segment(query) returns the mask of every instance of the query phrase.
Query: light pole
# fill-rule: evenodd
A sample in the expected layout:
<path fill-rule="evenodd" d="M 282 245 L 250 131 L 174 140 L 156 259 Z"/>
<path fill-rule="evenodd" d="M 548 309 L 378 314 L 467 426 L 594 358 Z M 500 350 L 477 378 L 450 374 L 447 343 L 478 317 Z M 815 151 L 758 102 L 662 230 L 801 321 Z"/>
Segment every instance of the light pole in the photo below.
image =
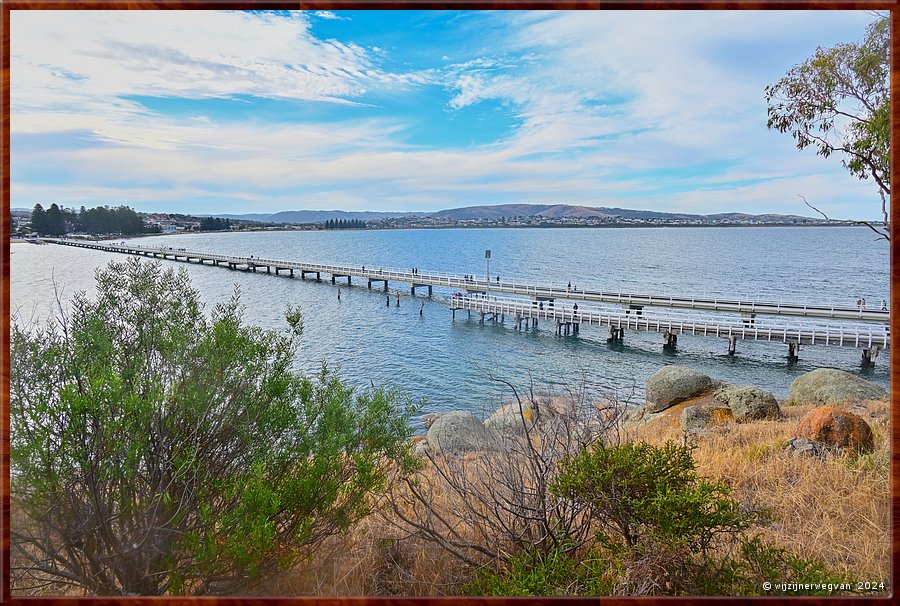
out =
<path fill-rule="evenodd" d="M 490 266 L 491 252 L 490 248 L 485 250 L 486 268 L 486 296 L 489 300 L 490 294 Z"/>

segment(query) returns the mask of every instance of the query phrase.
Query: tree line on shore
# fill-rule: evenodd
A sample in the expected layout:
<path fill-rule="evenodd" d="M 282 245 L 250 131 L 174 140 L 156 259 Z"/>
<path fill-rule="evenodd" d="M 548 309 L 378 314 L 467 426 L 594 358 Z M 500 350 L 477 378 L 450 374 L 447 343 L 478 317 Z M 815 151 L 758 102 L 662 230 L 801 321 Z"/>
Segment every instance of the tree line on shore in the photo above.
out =
<path fill-rule="evenodd" d="M 96 235 L 103 234 L 118 234 L 131 235 L 145 233 L 160 233 L 160 228 L 156 225 L 148 225 L 138 213 L 128 206 L 111 207 L 107 206 L 100 206 L 88 209 L 82 206 L 78 212 L 73 209 L 65 208 L 53 203 L 46 209 L 40 204 L 36 204 L 32 210 L 30 227 L 33 233 L 48 236 L 62 236 L 68 233 L 79 232 Z"/>
<path fill-rule="evenodd" d="M 366 222 L 362 220 L 333 219 L 329 219 L 323 224 L 325 229 L 364 229 L 366 226 Z"/>

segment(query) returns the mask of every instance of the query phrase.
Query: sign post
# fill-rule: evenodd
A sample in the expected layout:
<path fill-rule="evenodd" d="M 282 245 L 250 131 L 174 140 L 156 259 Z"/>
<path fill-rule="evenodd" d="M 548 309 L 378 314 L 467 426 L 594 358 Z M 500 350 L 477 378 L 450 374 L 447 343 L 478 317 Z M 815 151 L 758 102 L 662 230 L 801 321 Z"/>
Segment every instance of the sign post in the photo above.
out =
<path fill-rule="evenodd" d="M 491 250 L 486 248 L 485 252 L 486 266 L 486 295 L 488 299 L 490 295 L 490 269 Z"/>

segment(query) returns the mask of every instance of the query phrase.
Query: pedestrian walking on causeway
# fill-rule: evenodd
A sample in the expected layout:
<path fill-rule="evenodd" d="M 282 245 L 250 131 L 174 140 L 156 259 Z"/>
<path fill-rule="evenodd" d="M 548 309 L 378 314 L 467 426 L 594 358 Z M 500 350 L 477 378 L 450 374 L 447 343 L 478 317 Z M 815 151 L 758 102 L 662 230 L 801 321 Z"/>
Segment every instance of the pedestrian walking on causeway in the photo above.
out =
<path fill-rule="evenodd" d="M 888 310 L 887 309 L 887 304 L 886 300 L 882 300 L 881 309 L 884 311 Z"/>

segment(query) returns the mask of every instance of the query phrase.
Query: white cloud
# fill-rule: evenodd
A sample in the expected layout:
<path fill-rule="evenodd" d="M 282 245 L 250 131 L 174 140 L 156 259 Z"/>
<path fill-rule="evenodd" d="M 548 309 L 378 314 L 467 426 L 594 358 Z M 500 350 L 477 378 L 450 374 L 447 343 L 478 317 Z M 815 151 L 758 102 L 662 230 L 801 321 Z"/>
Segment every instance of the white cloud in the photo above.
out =
<path fill-rule="evenodd" d="M 323 19 L 330 20 L 349 20 L 349 18 L 344 16 L 340 16 L 332 11 L 321 10 L 319 11 L 314 11 L 313 14 L 318 17 Z"/>
<path fill-rule="evenodd" d="M 852 181 L 835 160 L 797 152 L 788 136 L 766 130 L 763 87 L 815 49 L 846 38 L 848 18 L 862 30 L 871 17 L 861 13 L 578 12 L 479 14 L 476 18 L 502 24 L 469 58 L 447 65 L 398 73 L 384 69 L 386 50 L 314 37 L 308 19 L 340 17 L 327 11 L 279 15 L 197 11 L 13 11 L 11 21 L 13 168 L 13 198 L 17 199 L 102 200 L 147 203 L 209 200 L 270 210 L 301 207 L 413 209 L 480 203 L 563 201 L 601 205 L 693 211 L 804 212 L 795 195 L 801 193 L 844 216 L 852 215 L 852 202 L 876 197 L 869 184 Z M 512 134 L 499 141 L 461 149 L 434 149 L 402 143 L 411 116 L 317 124 L 166 118 L 124 98 L 133 95 L 202 99 L 243 95 L 357 105 L 366 91 L 383 86 L 399 96 L 425 83 L 447 87 L 446 109 L 456 113 L 488 100 L 501 103 L 518 123 Z M 797 54 L 780 58 L 771 73 L 722 54 L 738 43 L 751 48 L 787 48 L 790 39 Z M 82 133 L 101 145 L 55 153 L 21 144 L 27 137 Z M 15 180 L 25 168 L 39 166 L 73 176 L 64 188 Z"/>
<path fill-rule="evenodd" d="M 234 12 L 193 11 L 13 11 L 11 20 L 12 91 L 12 108 L 15 113 L 99 102 L 104 109 L 111 99 L 128 95 L 153 95 L 201 98 L 241 95 L 256 95 L 265 97 L 331 101 L 352 99 L 365 91 L 370 77 L 389 78 L 373 69 L 363 48 L 334 41 L 320 41 L 311 35 L 306 14 L 296 12 L 292 17 Z"/>

